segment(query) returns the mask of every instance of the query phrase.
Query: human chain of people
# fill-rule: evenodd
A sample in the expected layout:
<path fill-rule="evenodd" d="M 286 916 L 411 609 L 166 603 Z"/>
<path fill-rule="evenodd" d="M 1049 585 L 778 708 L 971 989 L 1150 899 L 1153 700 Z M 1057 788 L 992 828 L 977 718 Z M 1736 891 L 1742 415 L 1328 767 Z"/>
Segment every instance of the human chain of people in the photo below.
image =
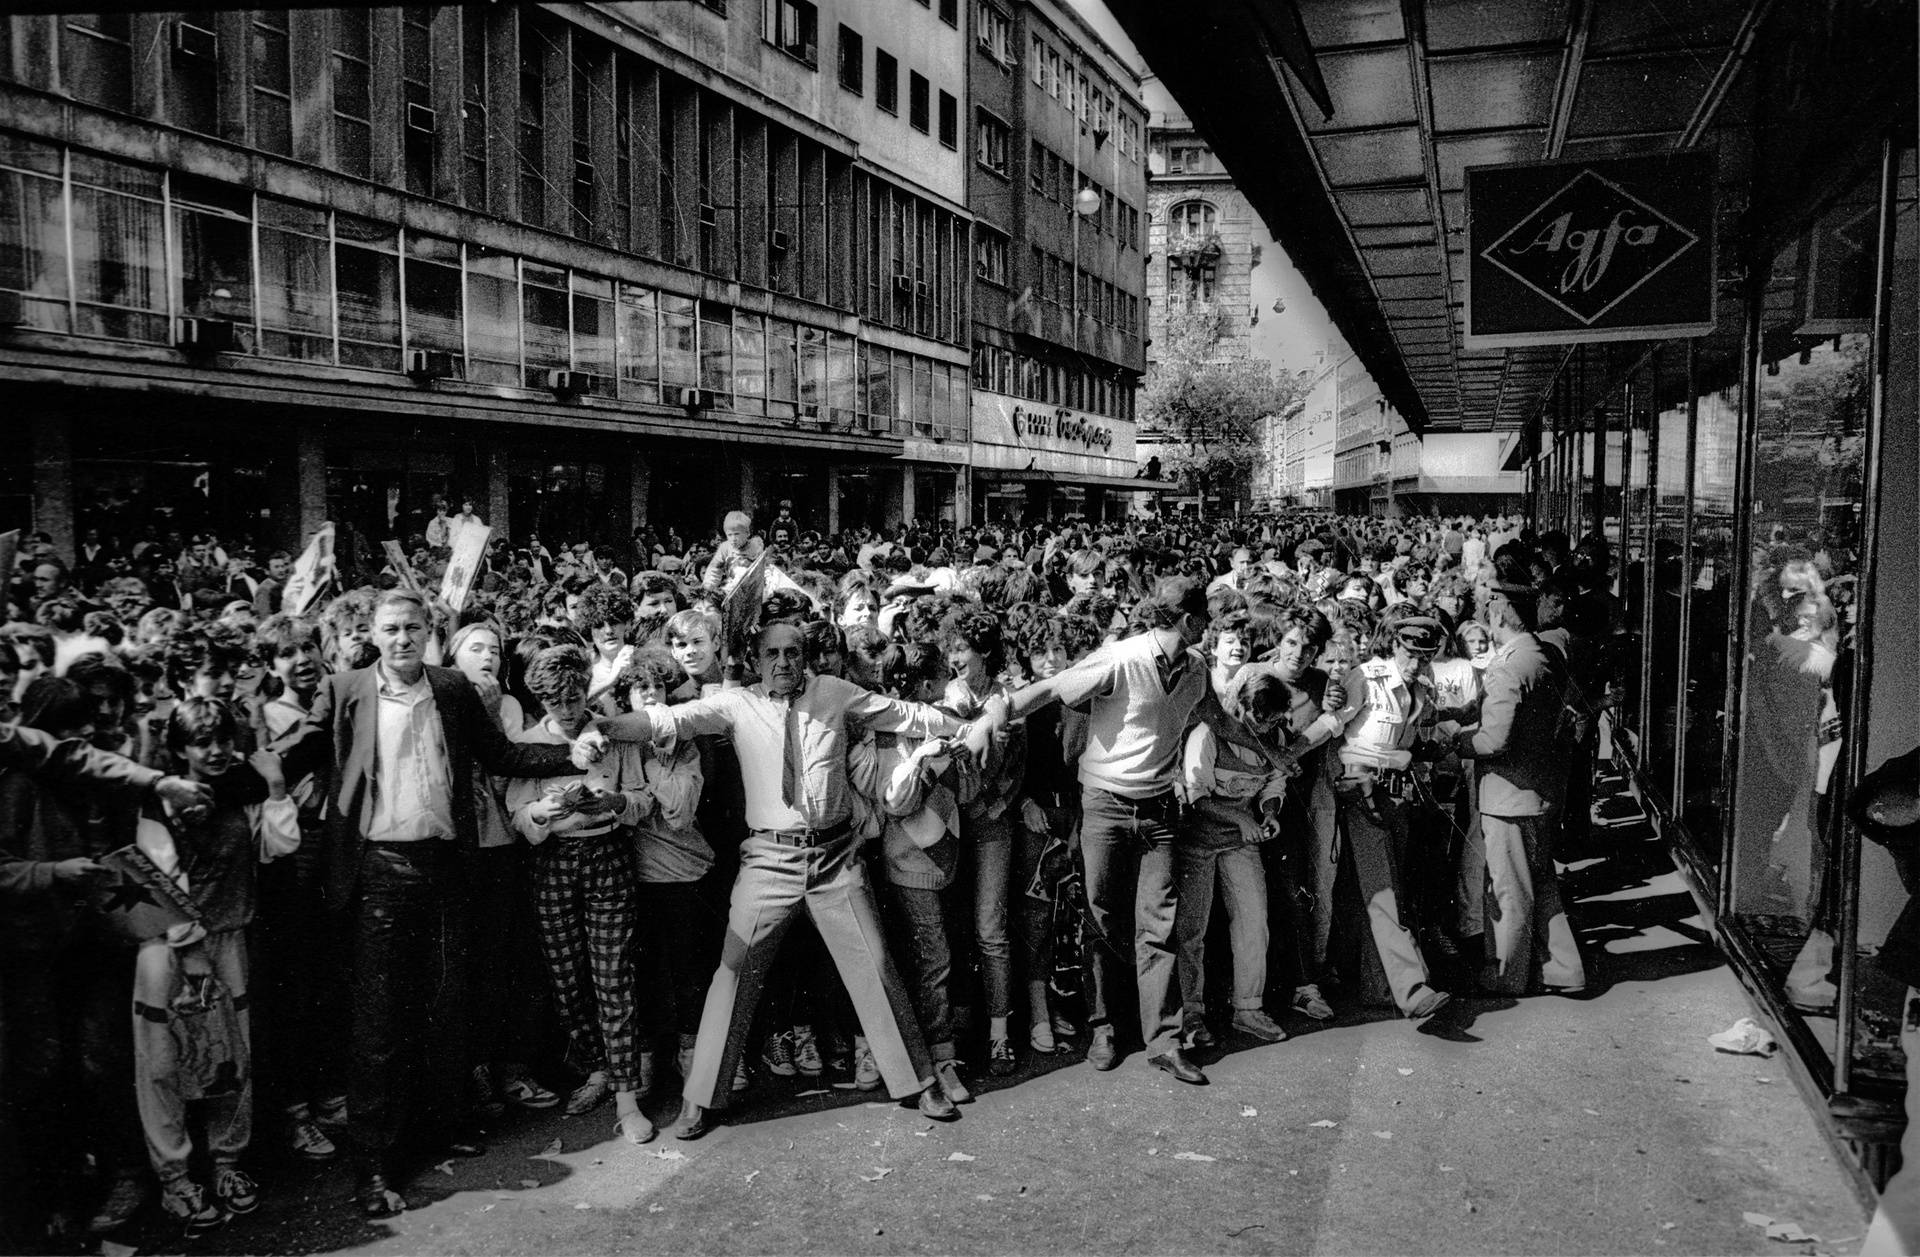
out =
<path fill-rule="evenodd" d="M 326 535 L 265 565 L 211 535 L 150 540 L 137 555 L 89 542 L 76 566 L 27 537 L 0 659 L 7 769 L 0 782 L 10 1115 L 36 1234 L 51 1243 L 120 1226 L 151 1197 L 192 1236 L 258 1207 L 255 1134 L 309 1160 L 352 1159 L 354 1210 L 374 1218 L 406 1210 L 409 1176 L 447 1157 L 477 1156 L 506 1111 L 562 1108 L 629 1143 L 698 1139 L 740 1109 L 755 1076 L 885 1094 L 950 1122 L 1036 1058 L 1075 1054 L 1097 1072 L 1137 1064 L 1201 1087 L 1210 1050 L 1231 1039 L 1281 1045 L 1294 1025 L 1373 1005 L 1422 1024 L 1464 995 L 1580 994 L 1588 977 L 1559 895 L 1551 852 L 1583 838 L 1597 714 L 1610 693 L 1603 644 L 1618 618 L 1606 547 L 1502 518 L 1373 520 L 1304 513 L 1007 528 L 914 524 L 828 536 L 736 510 L 700 545 L 641 529 L 627 548 L 494 537 L 468 506 L 382 548 Z"/>

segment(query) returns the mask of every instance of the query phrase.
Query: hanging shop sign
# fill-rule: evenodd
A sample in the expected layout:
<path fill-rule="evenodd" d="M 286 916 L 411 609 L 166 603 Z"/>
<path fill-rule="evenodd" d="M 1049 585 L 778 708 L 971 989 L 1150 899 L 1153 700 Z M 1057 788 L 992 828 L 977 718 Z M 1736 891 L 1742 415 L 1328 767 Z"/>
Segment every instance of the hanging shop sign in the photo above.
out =
<path fill-rule="evenodd" d="M 1714 325 L 1714 243 L 1715 161 L 1711 151 L 1649 156 L 1472 168 L 1465 170 L 1468 238 L 1465 345 L 1471 349 L 1550 343 L 1651 339 L 1706 334 Z"/>

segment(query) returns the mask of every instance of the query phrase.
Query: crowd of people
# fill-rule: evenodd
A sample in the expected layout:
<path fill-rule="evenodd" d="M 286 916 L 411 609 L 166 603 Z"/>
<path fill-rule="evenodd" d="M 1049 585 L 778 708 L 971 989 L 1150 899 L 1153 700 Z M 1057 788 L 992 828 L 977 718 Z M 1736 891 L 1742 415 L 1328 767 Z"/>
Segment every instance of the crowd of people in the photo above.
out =
<path fill-rule="evenodd" d="M 152 539 L 138 557 L 26 538 L 0 644 L 0 1180 L 13 1184 L 0 1224 L 32 1248 L 118 1228 L 153 1199 L 192 1235 L 257 1207 L 260 1145 L 315 1161 L 352 1158 L 355 1208 L 374 1218 L 403 1210 L 409 1170 L 484 1150 L 483 1133 L 509 1110 L 563 1109 L 631 1143 L 702 1136 L 755 1077 L 886 1093 L 941 1121 L 1030 1058 L 1072 1052 L 1109 1071 L 1131 1051 L 1181 1083 L 1204 1085 L 1207 1050 L 1233 1038 L 1276 1044 L 1303 1023 L 1376 1006 L 1425 1022 L 1457 996 L 1581 991 L 1587 974 L 1558 893 L 1551 853 L 1585 827 L 1596 714 L 1612 694 L 1606 645 L 1622 619 L 1603 541 L 1529 532 L 1512 518 L 1376 520 L 1305 514 L 1005 528 L 913 525 L 822 536 L 783 508 L 763 529 L 738 511 L 704 544 L 641 529 L 622 547 L 496 538 L 462 606 L 433 597 L 453 533 L 444 513 L 385 567 L 354 555 L 319 599 L 288 602 L 292 555 L 226 551 L 213 535 Z"/>

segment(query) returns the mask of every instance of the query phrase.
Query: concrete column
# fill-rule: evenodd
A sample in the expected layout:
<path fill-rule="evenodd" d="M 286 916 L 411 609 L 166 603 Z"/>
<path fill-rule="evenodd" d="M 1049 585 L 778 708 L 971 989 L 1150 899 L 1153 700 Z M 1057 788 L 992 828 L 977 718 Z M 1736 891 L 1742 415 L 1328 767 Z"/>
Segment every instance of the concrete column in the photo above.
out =
<path fill-rule="evenodd" d="M 739 462 L 738 491 L 739 500 L 737 508 L 751 515 L 755 515 L 757 508 L 757 488 L 755 480 L 755 465 L 751 458 L 741 457 Z"/>
<path fill-rule="evenodd" d="M 628 533 L 648 525 L 650 521 L 651 464 L 646 454 L 636 449 L 629 455 L 629 516 Z"/>
<path fill-rule="evenodd" d="M 880 523 L 883 528 L 890 528 L 905 517 L 903 510 L 904 487 L 910 480 L 911 470 L 903 466 L 896 473 L 891 470 L 874 478 L 883 496 L 880 512 Z"/>
<path fill-rule="evenodd" d="M 487 455 L 486 474 L 486 521 L 493 528 L 495 537 L 510 536 L 510 509 L 509 472 L 506 454 L 498 450 L 490 450 Z"/>
<path fill-rule="evenodd" d="M 841 512 L 839 478 L 839 470 L 837 465 L 829 464 L 826 470 L 826 488 L 827 516 L 826 531 L 830 534 L 841 532 Z"/>
<path fill-rule="evenodd" d="M 290 554 L 298 555 L 308 539 L 327 519 L 327 464 L 324 439 L 321 433 L 303 425 L 296 437 L 294 507 L 287 517 L 291 535 L 283 538 L 283 544 Z"/>
<path fill-rule="evenodd" d="M 901 513 L 902 520 L 910 524 L 917 522 L 917 469 L 910 464 L 902 467 Z"/>
<path fill-rule="evenodd" d="M 955 517 L 955 528 L 971 527 L 972 522 L 973 484 L 973 469 L 969 466 L 961 466 L 956 472 Z"/>
<path fill-rule="evenodd" d="M 74 473 L 69 419 L 63 412 L 36 412 L 31 427 L 33 464 L 32 509 L 33 527 L 50 535 L 57 555 L 70 564 L 74 562 L 77 539 L 75 517 Z"/>

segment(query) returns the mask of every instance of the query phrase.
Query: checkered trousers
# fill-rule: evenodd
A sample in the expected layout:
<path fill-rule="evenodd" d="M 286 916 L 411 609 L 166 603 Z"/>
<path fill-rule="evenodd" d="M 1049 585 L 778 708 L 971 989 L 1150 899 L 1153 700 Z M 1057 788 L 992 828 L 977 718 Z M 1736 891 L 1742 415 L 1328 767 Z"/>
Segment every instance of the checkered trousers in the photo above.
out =
<path fill-rule="evenodd" d="M 555 837 L 534 849 L 535 910 L 541 947 L 551 976 L 556 1003 L 569 1037 L 570 1055 L 575 1066 L 586 1071 L 605 1069 L 615 1090 L 638 1089 L 636 999 L 632 947 L 637 917 L 638 872 L 632 839 L 623 828 L 584 838 Z"/>

